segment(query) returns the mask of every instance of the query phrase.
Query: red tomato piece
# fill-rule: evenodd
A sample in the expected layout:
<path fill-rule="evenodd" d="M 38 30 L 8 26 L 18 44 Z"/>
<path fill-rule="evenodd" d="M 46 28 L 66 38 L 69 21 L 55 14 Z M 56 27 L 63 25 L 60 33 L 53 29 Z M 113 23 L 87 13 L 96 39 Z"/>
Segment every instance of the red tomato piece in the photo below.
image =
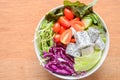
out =
<path fill-rule="evenodd" d="M 67 19 L 63 16 L 61 16 L 58 20 L 58 21 L 63 27 L 68 28 L 70 27 L 70 23 L 68 19 Z"/>
<path fill-rule="evenodd" d="M 62 26 L 61 25 L 59 33 L 62 34 L 66 29 Z"/>
<path fill-rule="evenodd" d="M 54 39 L 55 42 L 60 42 L 60 34 L 55 34 Z"/>
<path fill-rule="evenodd" d="M 53 27 L 53 31 L 57 33 L 60 31 L 60 24 L 57 22 L 56 22 Z"/>
<path fill-rule="evenodd" d="M 70 20 L 72 21 L 70 22 L 72 27 L 77 31 L 81 31 L 84 30 L 84 26 L 83 22 L 74 20 Z"/>
<path fill-rule="evenodd" d="M 64 14 L 66 18 L 70 20 L 74 18 L 74 14 L 73 13 L 70 9 L 66 8 L 64 10 Z"/>
<path fill-rule="evenodd" d="M 78 24 L 82 26 L 84 26 L 83 22 L 75 20 L 71 20 L 70 23 L 72 27 L 74 24 Z"/>
<path fill-rule="evenodd" d="M 80 21 L 80 18 L 78 17 L 73 19 L 75 21 Z"/>
<path fill-rule="evenodd" d="M 66 44 L 68 44 L 70 41 L 72 37 L 72 30 L 70 29 L 68 29 L 62 33 L 60 37 L 60 39 L 61 43 Z"/>
<path fill-rule="evenodd" d="M 84 27 L 79 24 L 75 24 L 72 26 L 76 31 L 80 31 L 84 30 Z"/>

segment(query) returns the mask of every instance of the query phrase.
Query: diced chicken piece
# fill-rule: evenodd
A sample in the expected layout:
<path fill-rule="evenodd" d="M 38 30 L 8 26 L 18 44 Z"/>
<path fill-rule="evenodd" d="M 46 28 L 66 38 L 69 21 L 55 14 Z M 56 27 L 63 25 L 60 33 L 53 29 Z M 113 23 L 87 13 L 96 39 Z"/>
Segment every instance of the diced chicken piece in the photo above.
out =
<path fill-rule="evenodd" d="M 88 34 L 86 31 L 81 31 L 83 32 L 77 32 L 74 37 L 75 37 L 76 41 L 76 43 L 79 49 L 85 48 L 86 47 L 92 45 L 92 43 Z"/>
<path fill-rule="evenodd" d="M 98 49 L 103 50 L 105 48 L 105 44 L 101 38 L 102 37 L 99 37 L 95 44 L 95 49 Z"/>
<path fill-rule="evenodd" d="M 74 43 L 69 43 L 67 46 L 66 50 L 66 54 L 68 54 L 74 57 L 76 57 L 80 56 L 80 54 L 79 50 L 76 49 L 76 44 Z"/>
<path fill-rule="evenodd" d="M 98 39 L 99 35 L 100 32 L 95 28 L 91 27 L 88 29 L 88 35 L 90 36 L 91 40 L 93 43 Z"/>
<path fill-rule="evenodd" d="M 94 46 L 89 46 L 89 47 L 82 49 L 81 48 L 81 52 L 82 56 L 90 54 L 94 52 Z"/>

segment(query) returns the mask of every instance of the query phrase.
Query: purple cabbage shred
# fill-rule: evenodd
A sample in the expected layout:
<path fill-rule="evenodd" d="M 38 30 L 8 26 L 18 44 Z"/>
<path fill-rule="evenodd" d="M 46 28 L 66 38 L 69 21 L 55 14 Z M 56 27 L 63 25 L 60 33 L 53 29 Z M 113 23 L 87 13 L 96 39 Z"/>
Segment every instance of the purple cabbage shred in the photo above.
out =
<path fill-rule="evenodd" d="M 73 66 L 74 62 L 73 58 L 65 53 L 65 51 L 66 47 L 62 44 L 56 44 L 50 48 L 49 51 L 50 52 L 43 52 L 43 58 L 48 58 L 48 60 L 46 60 L 45 68 L 53 72 L 54 73 L 60 74 L 63 75 L 71 75 L 75 73 Z"/>

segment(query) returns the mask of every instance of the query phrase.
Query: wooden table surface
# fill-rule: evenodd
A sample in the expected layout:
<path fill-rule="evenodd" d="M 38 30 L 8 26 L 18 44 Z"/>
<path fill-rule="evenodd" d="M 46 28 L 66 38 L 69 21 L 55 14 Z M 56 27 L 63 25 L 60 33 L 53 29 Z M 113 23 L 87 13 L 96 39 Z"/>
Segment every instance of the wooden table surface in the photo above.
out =
<path fill-rule="evenodd" d="M 34 50 L 33 41 L 32 42 L 35 30 L 35 29 L 39 21 L 46 12 L 55 7 L 62 4 L 63 0 L 0 0 L 0 80 L 60 80 L 60 79 L 53 76 L 49 73 L 41 66 L 40 66 Z M 119 53 L 120 47 L 120 0 L 99 0 L 97 4 L 95 5 L 94 10 L 99 13 L 106 23 L 108 27 L 110 35 L 110 46 L 109 53 L 104 63 L 95 73 L 88 77 L 81 80 L 120 80 L 120 51 Z M 88 3 L 92 1 L 93 0 L 79 0 L 87 4 Z M 74 1 L 76 0 L 71 0 Z"/>

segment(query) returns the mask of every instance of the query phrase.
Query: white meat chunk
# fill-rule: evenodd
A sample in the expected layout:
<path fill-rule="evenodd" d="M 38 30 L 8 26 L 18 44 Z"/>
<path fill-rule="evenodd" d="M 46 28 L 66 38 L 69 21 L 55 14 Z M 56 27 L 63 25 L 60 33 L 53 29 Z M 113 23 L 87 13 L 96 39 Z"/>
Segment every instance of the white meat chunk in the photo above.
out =
<path fill-rule="evenodd" d="M 98 39 L 99 35 L 100 32 L 95 28 L 91 27 L 88 29 L 88 35 L 90 36 L 91 40 L 93 43 Z"/>
<path fill-rule="evenodd" d="M 90 54 L 94 52 L 94 46 L 90 46 L 88 47 L 87 47 L 83 49 L 81 49 L 81 52 L 82 56 Z"/>
<path fill-rule="evenodd" d="M 69 43 L 67 46 L 66 50 L 66 54 L 71 55 L 71 56 L 76 57 L 80 56 L 80 51 L 76 49 L 76 44 L 74 43 Z"/>
<path fill-rule="evenodd" d="M 101 38 L 102 37 L 99 37 L 95 44 L 95 49 L 98 49 L 103 50 L 105 48 L 105 44 Z"/>
<path fill-rule="evenodd" d="M 86 47 L 92 45 L 92 43 L 88 34 L 86 31 L 81 31 L 83 32 L 77 32 L 74 37 L 75 37 L 76 41 L 76 43 L 79 49 L 85 48 Z"/>

